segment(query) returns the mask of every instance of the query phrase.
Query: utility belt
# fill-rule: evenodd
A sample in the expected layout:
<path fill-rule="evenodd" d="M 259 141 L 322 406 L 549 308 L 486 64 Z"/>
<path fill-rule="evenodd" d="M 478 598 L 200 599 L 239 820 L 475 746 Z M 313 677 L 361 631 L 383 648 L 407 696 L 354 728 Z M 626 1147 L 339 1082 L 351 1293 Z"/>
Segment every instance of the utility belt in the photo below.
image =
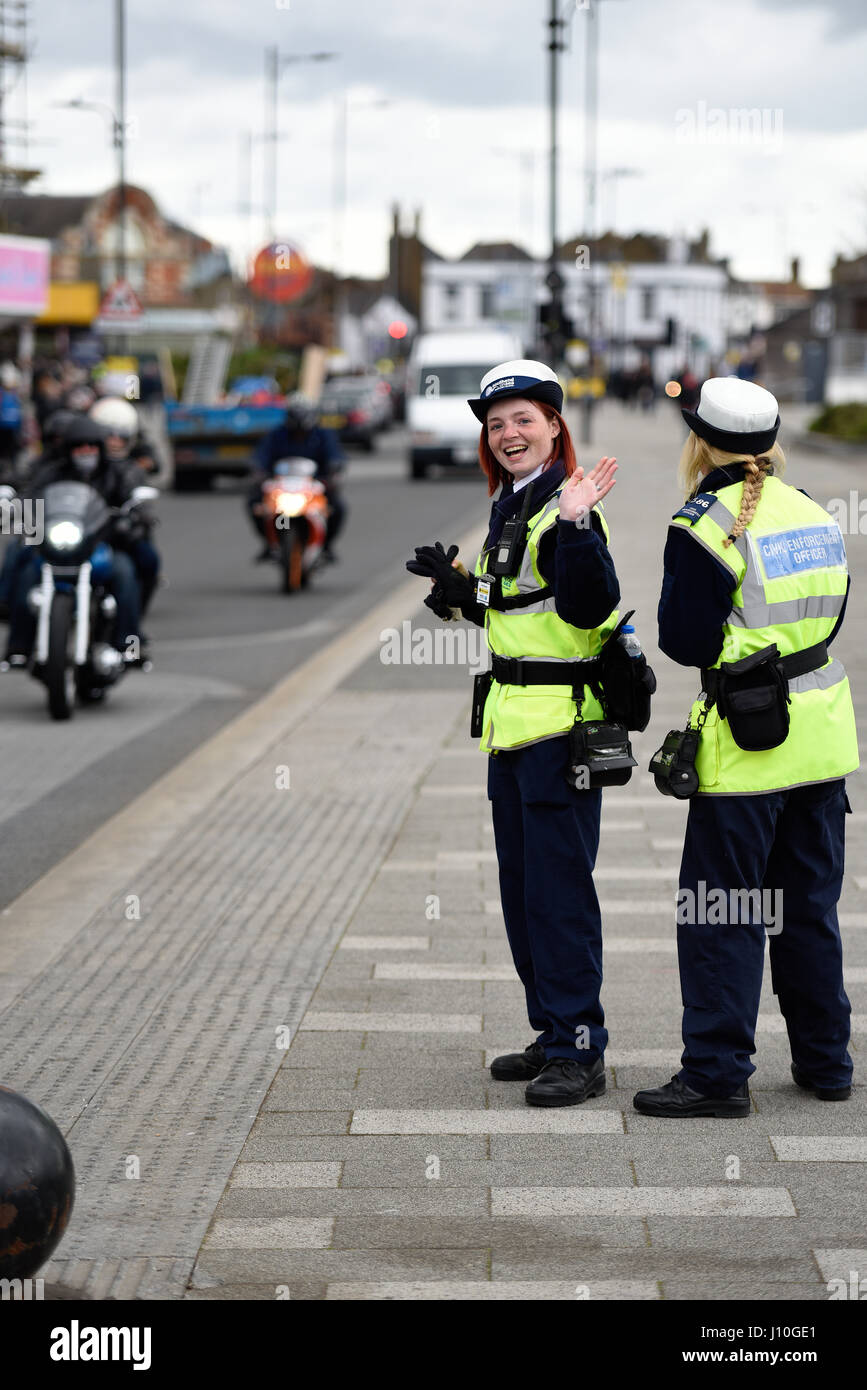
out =
<path fill-rule="evenodd" d="M 718 668 L 701 668 L 702 685 L 706 698 L 695 728 L 670 731 L 660 749 L 654 754 L 649 767 L 659 791 L 679 799 L 688 799 L 699 790 L 699 777 L 695 766 L 701 733 L 709 711 L 716 703 L 721 718 L 727 719 L 734 744 L 746 751 L 768 751 L 783 744 L 789 732 L 789 681 L 825 665 L 828 659 L 827 643 L 823 641 L 782 658 L 775 643 L 736 662 L 722 662 Z"/>
<path fill-rule="evenodd" d="M 655 678 L 644 657 L 631 658 L 618 640 L 622 626 L 633 616 L 630 611 L 611 632 L 598 657 L 555 662 L 531 658 L 512 658 L 493 653 L 491 670 L 475 677 L 471 736 L 482 736 L 484 709 L 492 681 L 517 686 L 545 685 L 570 687 L 576 703 L 576 719 L 570 731 L 570 784 L 580 789 L 626 784 L 635 765 L 627 730 L 645 728 L 650 719 L 650 697 L 656 687 Z M 585 687 L 589 687 L 605 711 L 603 719 L 582 721 L 581 714 Z"/>
<path fill-rule="evenodd" d="M 736 662 L 722 662 L 719 668 L 701 670 L 707 709 L 716 703 L 721 717 L 728 721 L 731 734 L 736 744 L 745 751 L 768 751 L 784 743 L 789 731 L 789 680 L 824 666 L 828 660 L 827 643 L 823 641 L 782 658 L 775 643 Z"/>

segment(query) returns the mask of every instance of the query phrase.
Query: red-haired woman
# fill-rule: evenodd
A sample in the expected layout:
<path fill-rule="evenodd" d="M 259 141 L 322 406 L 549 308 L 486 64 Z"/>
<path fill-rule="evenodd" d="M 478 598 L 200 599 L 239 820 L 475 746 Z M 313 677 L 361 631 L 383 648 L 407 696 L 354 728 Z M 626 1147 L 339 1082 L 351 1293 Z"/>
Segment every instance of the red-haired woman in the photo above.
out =
<path fill-rule="evenodd" d="M 569 735 L 579 709 L 573 691 L 580 692 L 582 719 L 601 718 L 602 711 L 576 663 L 594 658 L 616 623 L 619 586 L 607 542 L 609 532 L 597 506 L 613 487 L 617 460 L 605 456 L 585 477 L 561 412 L 564 395 L 554 372 L 538 361 L 520 360 L 500 364 L 482 377 L 480 397 L 468 402 L 481 423 L 480 461 L 492 494 L 502 488 L 492 510 L 488 536 L 472 579 L 453 565 L 458 548 L 420 547 L 408 568 L 435 581 L 427 605 L 444 618 L 454 609 L 486 628 L 494 676 L 479 723 L 483 749 L 489 752 L 488 793 L 492 806 L 504 919 L 515 966 L 525 988 L 530 1024 L 539 1036 L 522 1052 L 496 1058 L 490 1069 L 496 1080 L 527 1080 L 526 1100 L 537 1106 L 573 1105 L 605 1092 L 604 1053 L 608 1037 L 599 995 L 602 977 L 601 916 L 592 876 L 599 840 L 601 790 L 570 781 Z"/>

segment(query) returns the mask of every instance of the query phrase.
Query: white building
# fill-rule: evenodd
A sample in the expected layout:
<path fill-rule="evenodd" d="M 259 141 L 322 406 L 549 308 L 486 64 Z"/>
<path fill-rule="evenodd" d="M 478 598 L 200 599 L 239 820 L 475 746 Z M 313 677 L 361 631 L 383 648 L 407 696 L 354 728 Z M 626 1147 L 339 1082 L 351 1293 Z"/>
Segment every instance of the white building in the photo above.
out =
<path fill-rule="evenodd" d="M 687 359 L 698 376 L 705 375 L 726 351 L 728 330 L 727 290 L 729 277 L 723 264 L 687 259 L 690 250 L 683 241 L 672 241 L 664 245 L 669 259 L 638 261 L 594 260 L 586 248 L 572 247 L 573 259 L 557 262 L 564 281 L 563 308 L 579 339 L 589 340 L 592 297 L 596 295 L 595 322 L 599 327 L 593 345 L 606 356 L 610 365 L 636 366 L 643 352 L 652 351 L 655 376 L 660 383 L 679 370 Z M 425 331 L 508 328 L 518 333 L 528 353 L 538 351 L 538 307 L 550 299 L 546 285 L 547 263 L 533 260 L 519 248 L 506 243 L 492 246 L 478 245 L 457 261 L 426 261 L 423 268 L 422 319 Z M 672 320 L 673 339 L 670 346 L 663 346 Z"/>

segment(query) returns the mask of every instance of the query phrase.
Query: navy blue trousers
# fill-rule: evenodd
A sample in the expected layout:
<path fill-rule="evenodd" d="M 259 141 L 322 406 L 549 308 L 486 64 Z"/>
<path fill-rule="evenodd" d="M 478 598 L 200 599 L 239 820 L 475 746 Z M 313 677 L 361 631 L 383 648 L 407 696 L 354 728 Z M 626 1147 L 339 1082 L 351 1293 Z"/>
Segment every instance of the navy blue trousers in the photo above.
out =
<path fill-rule="evenodd" d="M 599 996 L 602 979 L 602 933 L 600 911 L 592 875 L 599 843 L 601 790 L 578 790 L 567 785 L 568 735 L 563 735 L 518 749 L 497 752 L 489 757 L 488 795 L 491 800 L 504 919 L 514 963 L 525 990 L 529 1020 L 548 1059 L 566 1057 L 586 1064 L 604 1053 L 608 1038 Z"/>
<path fill-rule="evenodd" d="M 678 949 L 683 1006 L 682 1080 L 710 1097 L 727 1095 L 750 1077 L 763 972 L 765 931 L 767 925 L 773 988 L 786 1024 L 792 1058 L 809 1078 L 832 1089 L 850 1084 L 853 1065 L 847 1049 L 850 1032 L 850 1005 L 843 986 L 842 953 L 836 908 L 843 880 L 846 801 L 843 779 L 773 793 L 737 796 L 698 795 L 690 801 L 680 876 L 679 904 L 702 903 L 713 888 L 724 892 L 715 898 L 733 905 L 717 923 L 712 908 L 692 914 L 712 921 L 678 921 Z M 766 890 L 762 903 L 769 918 L 781 907 L 777 920 L 765 923 L 756 897 L 749 912 L 732 902 L 732 890 Z"/>

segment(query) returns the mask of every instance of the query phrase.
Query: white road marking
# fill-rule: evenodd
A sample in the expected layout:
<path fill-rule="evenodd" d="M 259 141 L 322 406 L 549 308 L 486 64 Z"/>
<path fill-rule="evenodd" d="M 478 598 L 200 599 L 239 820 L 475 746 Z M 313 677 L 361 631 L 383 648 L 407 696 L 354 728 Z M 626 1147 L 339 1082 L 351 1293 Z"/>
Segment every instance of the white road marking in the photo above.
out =
<path fill-rule="evenodd" d="M 344 937 L 339 946 L 339 950 L 360 950 L 365 951 L 380 950 L 428 950 L 430 946 L 430 936 L 372 936 L 355 935 Z"/>
<path fill-rule="evenodd" d="M 562 1282 L 509 1280 L 447 1281 L 338 1282 L 327 1284 L 325 1301 L 575 1301 L 579 1299 L 591 1301 L 614 1300 L 659 1300 L 661 1296 L 657 1282 L 624 1280 L 583 1280 L 577 1274 L 575 1280 Z"/>
<path fill-rule="evenodd" d="M 240 1162 L 231 1175 L 230 1187 L 249 1189 L 290 1188 L 338 1188 L 342 1164 L 338 1162 Z"/>
<path fill-rule="evenodd" d="M 254 1250 L 260 1252 L 270 1249 L 325 1249 L 331 1244 L 335 1218 L 305 1218 L 284 1216 L 276 1218 L 258 1218 L 254 1217 L 218 1219 L 205 1239 L 204 1245 L 212 1249 Z"/>
<path fill-rule="evenodd" d="M 563 1133 L 624 1133 L 620 1112 L 569 1107 L 554 1109 L 527 1108 L 523 1109 L 491 1110 L 386 1110 L 360 1109 L 355 1111 L 350 1128 L 350 1134 L 404 1134 L 409 1135 Z"/>
<path fill-rule="evenodd" d="M 867 1162 L 867 1138 L 858 1136 L 832 1136 L 810 1137 L 785 1136 L 779 1137 L 770 1136 L 770 1141 L 779 1160 L 787 1162 Z"/>
<path fill-rule="evenodd" d="M 479 1015 L 450 1014 L 321 1011 L 308 1012 L 300 1026 L 301 1031 L 315 1031 L 471 1033 L 481 1032 L 482 1021 Z"/>
<path fill-rule="evenodd" d="M 640 1217 L 652 1215 L 678 1216 L 797 1217 L 797 1212 L 785 1187 L 740 1187 L 730 1184 L 717 1187 L 594 1187 L 568 1188 L 491 1188 L 492 1216 L 538 1217 L 582 1215 L 632 1215 Z"/>

